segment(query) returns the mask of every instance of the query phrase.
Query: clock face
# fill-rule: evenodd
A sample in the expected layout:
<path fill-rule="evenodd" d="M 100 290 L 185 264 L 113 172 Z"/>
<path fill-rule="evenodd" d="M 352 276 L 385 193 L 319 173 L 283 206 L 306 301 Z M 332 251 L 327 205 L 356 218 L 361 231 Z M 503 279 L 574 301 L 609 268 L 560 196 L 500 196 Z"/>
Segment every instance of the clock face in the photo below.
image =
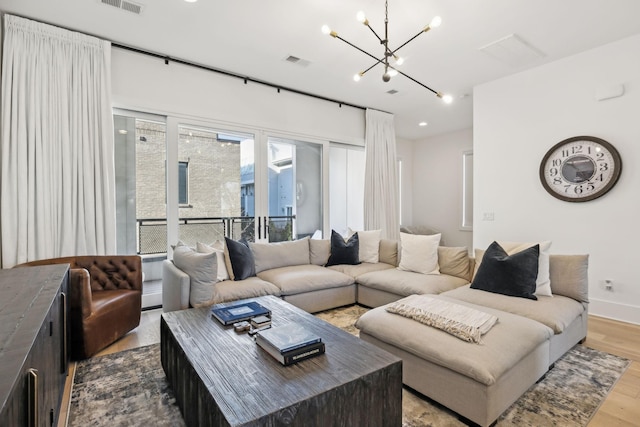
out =
<path fill-rule="evenodd" d="M 572 202 L 582 202 L 592 200 L 603 195 L 613 187 L 619 178 L 622 166 L 621 159 L 616 149 L 609 143 L 601 139 L 588 136 L 580 136 L 567 139 L 557 144 L 546 153 L 540 165 L 540 179 L 545 189 L 552 195 L 561 200 Z"/>

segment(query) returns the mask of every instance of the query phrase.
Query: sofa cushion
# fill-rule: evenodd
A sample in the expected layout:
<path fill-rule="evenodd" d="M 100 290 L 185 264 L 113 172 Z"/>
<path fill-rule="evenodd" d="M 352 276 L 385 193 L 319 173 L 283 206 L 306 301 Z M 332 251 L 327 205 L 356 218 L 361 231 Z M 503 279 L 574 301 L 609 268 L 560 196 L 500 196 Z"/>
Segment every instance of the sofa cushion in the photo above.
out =
<path fill-rule="evenodd" d="M 400 233 L 400 259 L 398 268 L 402 270 L 425 274 L 439 274 L 438 265 L 438 253 L 437 249 L 439 245 L 441 234 L 425 236 L 426 235 L 416 235 L 404 233 Z"/>
<path fill-rule="evenodd" d="M 326 266 L 342 264 L 359 264 L 359 238 L 357 234 L 354 234 L 346 240 L 338 233 L 334 230 L 332 230 L 331 241 L 331 253 Z"/>
<path fill-rule="evenodd" d="M 202 253 L 216 253 L 217 259 L 217 280 L 221 281 L 230 279 L 230 277 L 226 266 L 224 250 L 224 242 L 217 240 L 211 244 L 206 244 L 199 242 L 196 244 L 197 252 Z"/>
<path fill-rule="evenodd" d="M 471 284 L 471 288 L 512 296 L 536 300 L 538 298 L 534 295 L 536 288 L 536 281 L 538 266 L 539 244 L 509 256 L 497 242 L 493 242 L 486 250 L 481 264 Z"/>
<path fill-rule="evenodd" d="M 521 298 L 516 298 L 475 289 L 473 289 L 468 285 L 440 294 L 443 296 L 515 314 L 540 322 L 553 330 L 555 334 L 560 334 L 579 316 L 585 311 L 584 305 L 571 298 L 558 295 L 554 297 L 539 297 L 537 301 Z"/>
<path fill-rule="evenodd" d="M 481 306 L 445 298 L 441 295 L 436 297 L 466 305 L 475 309 L 497 316 L 499 320 L 495 326 L 483 336 L 483 343 L 479 345 L 463 341 L 435 328 L 424 325 L 408 318 L 387 312 L 385 306 L 375 308 L 362 315 L 356 323 L 356 327 L 367 334 L 384 342 L 413 354 L 420 358 L 452 370 L 486 385 L 492 385 L 532 351 L 547 341 L 553 334 L 551 329 L 535 321 L 523 317 Z M 548 359 L 540 363 L 548 365 Z"/>
<path fill-rule="evenodd" d="M 468 284 L 467 280 L 452 276 L 442 274 L 440 275 L 428 275 L 412 272 L 399 270 L 396 268 L 362 274 L 357 277 L 359 285 L 388 292 L 400 296 L 407 296 L 413 294 L 436 294 Z"/>
<path fill-rule="evenodd" d="M 258 277 L 273 284 L 279 288 L 282 296 L 297 294 L 316 290 L 340 287 L 352 285 L 355 281 L 352 277 L 334 270 L 319 266 L 309 264 L 296 266 L 283 267 L 264 271 L 259 273 Z"/>
<path fill-rule="evenodd" d="M 233 280 L 242 280 L 256 275 L 255 264 L 253 254 L 247 243 L 243 243 L 242 241 L 236 241 L 225 237 L 225 244 L 233 272 Z"/>
<path fill-rule="evenodd" d="M 379 262 L 389 264 L 394 266 L 398 266 L 398 243 L 396 240 L 386 239 L 380 239 L 379 258 Z"/>
<path fill-rule="evenodd" d="M 358 256 L 360 262 L 377 263 L 379 260 L 379 250 L 381 230 L 358 231 L 355 232 L 349 229 L 349 235 L 356 233 L 358 234 L 359 248 Z"/>
<path fill-rule="evenodd" d="M 468 251 L 466 247 L 452 247 L 438 246 L 438 260 L 439 270 L 441 274 L 445 274 L 461 278 L 470 281 L 470 261 Z"/>
<path fill-rule="evenodd" d="M 199 253 L 188 247 L 183 245 L 177 245 L 174 250 L 173 255 L 173 261 L 176 266 L 190 276 L 190 304 L 194 307 L 211 304 L 212 302 L 217 272 L 217 257 L 215 253 Z"/>
<path fill-rule="evenodd" d="M 280 295 L 280 291 L 276 286 L 257 277 L 253 276 L 243 280 L 238 281 L 228 280 L 219 282 L 215 285 L 212 303 L 218 303 L 232 301 L 240 299 L 257 297 L 267 295 Z"/>
<path fill-rule="evenodd" d="M 323 266 L 327 264 L 330 254 L 331 248 L 331 244 L 330 240 L 326 239 L 309 239 L 309 245 L 310 263 L 316 265 Z"/>
<path fill-rule="evenodd" d="M 287 266 L 310 264 L 309 237 L 304 238 L 299 240 L 271 243 L 249 243 L 255 262 L 255 272 L 258 273 L 265 270 Z"/>
<path fill-rule="evenodd" d="M 588 303 L 588 255 L 550 255 L 550 276 L 551 288 L 554 295 L 561 295 L 575 299 L 577 301 Z"/>
<path fill-rule="evenodd" d="M 327 267 L 328 268 L 348 275 L 357 279 L 360 275 L 375 271 L 390 269 L 396 269 L 392 265 L 380 262 L 376 263 L 370 263 L 364 262 L 357 265 L 349 265 L 343 264 Z"/>

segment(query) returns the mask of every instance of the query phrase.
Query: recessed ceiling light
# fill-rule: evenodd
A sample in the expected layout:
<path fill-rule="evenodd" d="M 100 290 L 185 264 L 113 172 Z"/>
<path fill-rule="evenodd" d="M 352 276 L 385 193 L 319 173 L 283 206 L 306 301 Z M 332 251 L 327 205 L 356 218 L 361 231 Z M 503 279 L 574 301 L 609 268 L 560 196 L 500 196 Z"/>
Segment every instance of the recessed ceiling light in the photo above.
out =
<path fill-rule="evenodd" d="M 120 129 L 118 130 L 119 134 L 125 135 L 129 132 L 125 129 Z"/>
<path fill-rule="evenodd" d="M 428 123 L 424 121 L 423 121 L 418 124 L 418 125 L 422 127 L 424 127 L 428 125 Z"/>
<path fill-rule="evenodd" d="M 190 3 L 194 3 L 198 1 L 199 0 L 183 0 L 186 2 Z"/>

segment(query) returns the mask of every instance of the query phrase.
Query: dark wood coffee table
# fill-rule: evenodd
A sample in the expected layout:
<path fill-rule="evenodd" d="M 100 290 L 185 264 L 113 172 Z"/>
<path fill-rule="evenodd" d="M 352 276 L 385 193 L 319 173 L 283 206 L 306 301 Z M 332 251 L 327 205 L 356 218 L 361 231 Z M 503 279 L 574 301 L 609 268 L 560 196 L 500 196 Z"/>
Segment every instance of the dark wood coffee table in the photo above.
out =
<path fill-rule="evenodd" d="M 337 328 L 275 297 L 252 298 L 272 311 L 273 327 L 291 322 L 297 322 L 321 337 L 326 347 L 326 354 L 285 367 L 260 348 L 248 334 L 236 334 L 232 327 L 225 327 L 211 317 L 209 307 L 164 313 L 161 320 L 161 362 L 188 427 L 189 426 L 401 426 L 402 407 L 402 370 L 401 359 Z"/>

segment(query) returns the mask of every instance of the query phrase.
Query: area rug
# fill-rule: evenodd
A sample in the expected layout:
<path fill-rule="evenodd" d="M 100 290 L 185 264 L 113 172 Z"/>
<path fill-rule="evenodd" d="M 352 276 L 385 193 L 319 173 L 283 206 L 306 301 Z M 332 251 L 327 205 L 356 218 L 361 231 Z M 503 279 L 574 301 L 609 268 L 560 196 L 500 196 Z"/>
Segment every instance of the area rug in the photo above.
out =
<path fill-rule="evenodd" d="M 68 426 L 164 426 L 179 427 L 185 425 L 160 363 L 160 351 L 158 343 L 78 362 L 76 369 L 69 412 Z M 629 360 L 582 346 L 577 345 L 558 361 L 545 378 L 530 389 L 500 417 L 496 426 L 586 426 L 608 393 L 629 365 Z M 440 405 L 405 387 L 403 391 L 403 427 L 449 427 L 465 425 L 455 414 Z M 320 313 L 317 316 L 355 335 L 359 332 L 354 326 L 355 320 L 367 309 L 357 306 L 353 306 Z"/>

